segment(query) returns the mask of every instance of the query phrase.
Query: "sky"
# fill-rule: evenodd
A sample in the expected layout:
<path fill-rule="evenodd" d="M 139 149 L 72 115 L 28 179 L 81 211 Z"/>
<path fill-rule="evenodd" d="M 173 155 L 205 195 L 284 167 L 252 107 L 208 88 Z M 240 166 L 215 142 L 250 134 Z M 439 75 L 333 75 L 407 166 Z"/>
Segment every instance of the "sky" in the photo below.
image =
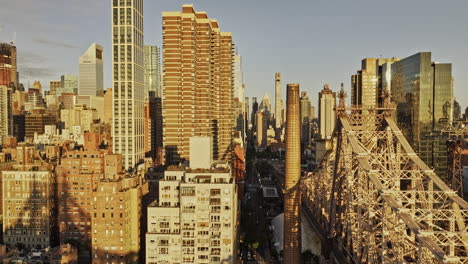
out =
<path fill-rule="evenodd" d="M 453 68 L 455 96 L 464 109 L 468 103 L 468 15 L 468 1 L 464 0 L 391 0 L 239 0 L 145 0 L 144 13 L 145 44 L 161 45 L 161 11 L 180 11 L 182 4 L 192 3 L 197 11 L 206 11 L 209 17 L 218 20 L 222 31 L 231 32 L 239 53 L 243 58 L 243 70 L 247 96 L 262 98 L 265 92 L 274 97 L 274 72 L 282 72 L 283 97 L 287 83 L 299 83 L 302 90 L 308 91 L 313 105 L 317 105 L 318 93 L 327 82 L 331 89 L 338 90 L 342 81 L 349 95 L 351 75 L 361 68 L 361 59 L 368 57 L 396 57 L 403 58 L 422 51 L 431 51 L 433 61 L 453 63 Z M 7 42 L 14 40 L 17 45 L 20 81 L 26 85 L 40 79 L 44 87 L 49 87 L 49 80 L 59 80 L 62 74 L 78 74 L 78 59 L 94 41 L 104 46 L 105 74 L 105 87 L 111 86 L 111 0 L 0 0 L 0 41 Z"/>

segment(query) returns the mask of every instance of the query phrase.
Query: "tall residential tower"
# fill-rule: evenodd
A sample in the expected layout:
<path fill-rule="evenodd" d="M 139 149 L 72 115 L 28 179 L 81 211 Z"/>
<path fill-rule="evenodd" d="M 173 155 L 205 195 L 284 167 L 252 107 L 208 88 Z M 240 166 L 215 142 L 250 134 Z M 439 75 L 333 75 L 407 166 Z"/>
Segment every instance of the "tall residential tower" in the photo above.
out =
<path fill-rule="evenodd" d="M 164 146 L 166 153 L 166 163 L 176 163 L 183 159 L 189 159 L 189 138 L 193 136 L 208 136 L 213 137 L 213 154 L 215 159 L 231 159 L 231 144 L 235 123 L 235 119 L 233 103 L 233 70 L 234 51 L 231 33 L 221 32 L 218 21 L 208 18 L 207 12 L 196 12 L 192 5 L 183 5 L 182 12 L 163 12 L 163 98 L 164 102 L 163 109 L 164 125 L 163 136 Z"/>
<path fill-rule="evenodd" d="M 112 126 L 113 138 L 113 147 L 114 153 L 121 153 L 123 156 L 123 160 L 125 168 L 132 167 L 144 159 L 144 70 L 143 66 L 144 62 L 143 39 L 143 0 L 118 1 L 114 0 L 112 5 L 113 23 L 112 29 L 113 37 L 113 103 L 113 122 Z"/>

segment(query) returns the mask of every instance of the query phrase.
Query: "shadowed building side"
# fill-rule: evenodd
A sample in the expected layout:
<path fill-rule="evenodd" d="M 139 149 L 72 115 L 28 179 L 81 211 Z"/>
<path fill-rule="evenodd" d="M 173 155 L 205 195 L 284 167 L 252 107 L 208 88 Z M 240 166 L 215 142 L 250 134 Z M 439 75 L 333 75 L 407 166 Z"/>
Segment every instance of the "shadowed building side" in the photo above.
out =
<path fill-rule="evenodd" d="M 301 242 L 300 211 L 301 198 L 299 185 L 300 175 L 300 133 L 301 129 L 300 112 L 299 84 L 287 84 L 287 91 L 286 146 L 286 152 L 284 208 L 284 263 L 292 264 L 301 263 Z"/>

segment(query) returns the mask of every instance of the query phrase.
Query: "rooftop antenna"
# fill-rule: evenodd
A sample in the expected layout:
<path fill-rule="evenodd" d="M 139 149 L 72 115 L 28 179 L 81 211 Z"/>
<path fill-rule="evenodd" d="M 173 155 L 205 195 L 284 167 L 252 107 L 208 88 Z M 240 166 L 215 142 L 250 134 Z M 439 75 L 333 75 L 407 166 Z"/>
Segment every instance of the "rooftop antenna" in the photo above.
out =
<path fill-rule="evenodd" d="M 11 44 L 14 44 L 16 41 L 16 37 L 17 33 L 16 30 L 13 34 L 13 38 L 12 39 Z"/>

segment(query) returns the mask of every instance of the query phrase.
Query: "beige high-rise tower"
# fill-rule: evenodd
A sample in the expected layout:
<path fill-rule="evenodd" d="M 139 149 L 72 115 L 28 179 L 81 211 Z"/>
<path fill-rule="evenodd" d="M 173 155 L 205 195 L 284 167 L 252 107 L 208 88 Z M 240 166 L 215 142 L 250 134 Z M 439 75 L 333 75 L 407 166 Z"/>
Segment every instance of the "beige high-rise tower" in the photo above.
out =
<path fill-rule="evenodd" d="M 103 48 L 100 44 L 93 43 L 79 59 L 79 95 L 93 96 L 100 95 L 103 93 Z"/>
<path fill-rule="evenodd" d="M 192 5 L 183 5 L 182 12 L 163 12 L 163 101 L 163 116 L 164 120 L 163 143 L 166 153 L 166 163 L 175 163 L 183 159 L 189 159 L 189 138 L 193 136 L 208 136 L 213 137 L 213 154 L 215 159 L 229 159 L 231 140 L 235 123 L 233 101 L 233 71 L 234 51 L 231 33 L 221 32 L 217 21 L 209 18 L 205 12 L 196 12 Z"/>
<path fill-rule="evenodd" d="M 299 84 L 287 84 L 286 129 L 286 150 L 285 183 L 284 206 L 284 263 L 293 264 L 297 264 L 301 263 L 301 218 L 300 210 L 301 200 L 299 184 L 300 178 L 300 162 L 301 158 L 300 154 L 301 150 L 300 141 L 301 130 L 300 109 Z"/>
<path fill-rule="evenodd" d="M 112 63 L 113 67 L 113 121 L 112 125 L 113 141 L 113 147 L 114 153 L 119 153 L 123 155 L 124 166 L 126 169 L 133 166 L 144 159 L 144 70 L 143 65 L 144 61 L 143 40 L 143 0 L 131 0 L 129 1 L 113 1 L 112 8 L 113 20 L 113 25 L 112 29 L 113 35 L 113 59 Z"/>
<path fill-rule="evenodd" d="M 283 126 L 282 109 L 281 89 L 281 74 L 279 73 L 275 73 L 275 121 L 275 128 L 279 129 Z"/>
<path fill-rule="evenodd" d="M 328 84 L 325 84 L 321 92 L 319 92 L 319 117 L 320 131 L 321 139 L 330 139 L 332 135 L 335 126 L 336 118 L 335 112 L 336 100 L 336 93 L 331 90 L 330 89 Z"/>

